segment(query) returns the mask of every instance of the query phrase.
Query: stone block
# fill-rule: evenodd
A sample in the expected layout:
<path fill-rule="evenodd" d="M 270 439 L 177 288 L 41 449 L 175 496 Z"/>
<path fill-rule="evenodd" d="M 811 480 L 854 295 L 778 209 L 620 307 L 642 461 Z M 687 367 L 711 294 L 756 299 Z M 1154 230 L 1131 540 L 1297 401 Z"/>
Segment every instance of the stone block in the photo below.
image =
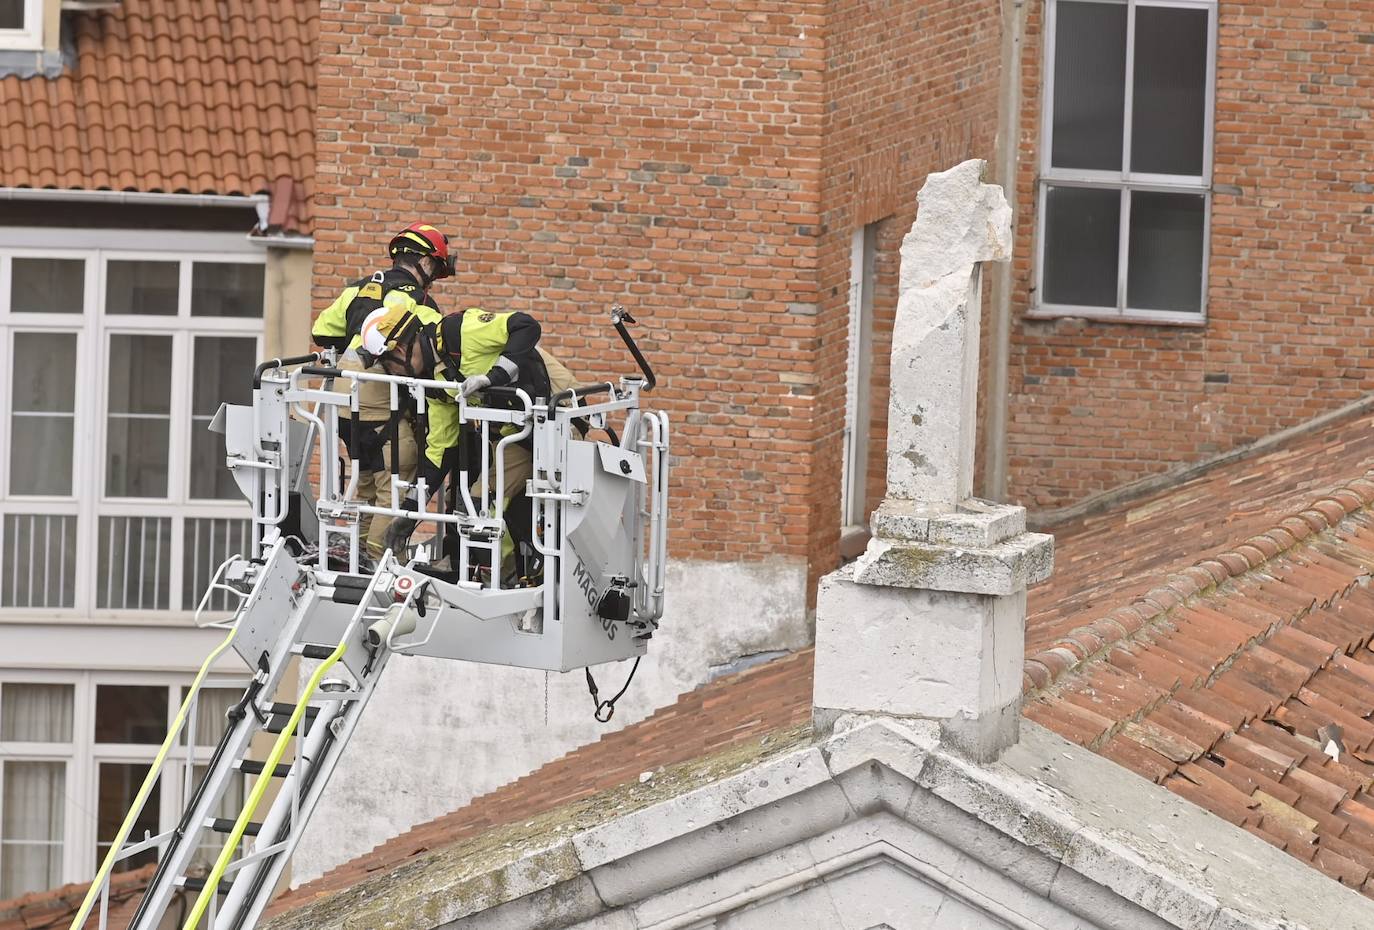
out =
<path fill-rule="evenodd" d="M 878 713 L 940 721 L 955 744 L 981 757 L 991 757 L 1015 739 L 1024 641 L 1024 589 L 1007 596 L 867 585 L 855 580 L 855 565 L 824 577 L 819 590 L 813 703 L 821 725 L 837 713 Z"/>
<path fill-rule="evenodd" d="M 891 541 L 933 542 L 965 547 L 990 548 L 1024 532 L 1026 527 L 1026 516 L 1024 507 L 969 498 L 954 505 L 887 498 L 872 515 L 873 536 Z"/>
<path fill-rule="evenodd" d="M 1023 533 L 987 548 L 935 542 L 911 542 L 877 538 L 872 541 L 864 555 L 853 563 L 855 580 L 867 585 L 914 588 L 974 594 L 1011 595 L 1048 577 L 1053 567 L 1053 537 L 1045 534 Z M 929 536 L 933 531 L 931 522 L 926 529 Z"/>

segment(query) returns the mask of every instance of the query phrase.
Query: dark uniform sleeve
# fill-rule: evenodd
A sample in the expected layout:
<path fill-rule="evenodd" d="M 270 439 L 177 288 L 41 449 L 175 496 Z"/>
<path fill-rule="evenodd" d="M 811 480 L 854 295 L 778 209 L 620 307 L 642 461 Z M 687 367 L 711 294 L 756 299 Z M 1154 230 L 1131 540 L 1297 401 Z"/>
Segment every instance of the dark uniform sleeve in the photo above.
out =
<path fill-rule="evenodd" d="M 536 358 L 536 350 L 541 334 L 541 327 L 537 320 L 527 313 L 517 312 L 512 314 L 507 326 L 507 343 L 497 363 L 488 374 L 493 386 L 502 386 L 513 382 Z"/>

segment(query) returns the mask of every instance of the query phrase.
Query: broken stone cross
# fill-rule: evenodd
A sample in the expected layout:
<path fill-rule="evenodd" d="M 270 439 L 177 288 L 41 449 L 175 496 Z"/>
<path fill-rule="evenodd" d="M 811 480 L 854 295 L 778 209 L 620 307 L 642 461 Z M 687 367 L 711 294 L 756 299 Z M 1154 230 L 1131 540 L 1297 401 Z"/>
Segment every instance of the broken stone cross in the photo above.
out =
<path fill-rule="evenodd" d="M 936 719 L 951 746 L 980 761 L 992 760 L 1017 739 L 1024 646 L 1026 588 L 1050 575 L 1053 538 L 1025 532 L 1025 509 L 972 498 L 975 440 L 982 263 L 1011 258 L 1011 211 L 1000 187 L 983 183 L 984 161 L 971 160 L 929 177 L 919 194 L 917 220 L 902 244 L 899 301 L 893 335 L 886 497 L 871 519 L 874 536 L 861 558 L 822 579 L 818 595 L 813 713 L 819 729 L 828 730 L 846 713 Z"/>

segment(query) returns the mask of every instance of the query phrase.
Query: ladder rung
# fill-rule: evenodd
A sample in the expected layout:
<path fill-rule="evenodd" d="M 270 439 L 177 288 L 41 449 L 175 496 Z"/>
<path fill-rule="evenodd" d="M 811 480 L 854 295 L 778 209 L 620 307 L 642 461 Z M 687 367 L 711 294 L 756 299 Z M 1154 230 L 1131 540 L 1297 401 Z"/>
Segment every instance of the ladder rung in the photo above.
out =
<path fill-rule="evenodd" d="M 285 729 L 291 716 L 295 711 L 295 705 L 280 703 L 273 703 L 268 710 L 269 715 L 264 728 L 268 733 L 280 733 Z M 308 733 L 319 713 L 319 707 L 308 707 L 298 727 L 298 734 L 303 735 Z"/>
<path fill-rule="evenodd" d="M 295 712 L 297 705 L 280 702 L 274 702 L 267 707 L 267 712 L 271 714 L 289 716 Z M 305 714 L 306 720 L 312 720 L 319 714 L 319 708 L 314 706 L 307 706 Z"/>
<path fill-rule="evenodd" d="M 254 775 L 262 775 L 266 766 L 262 761 L 242 760 L 239 764 L 239 769 L 243 774 Z M 284 778 L 289 774 L 291 767 L 290 763 L 281 763 L 276 766 L 271 774 L 271 777 Z"/>
<path fill-rule="evenodd" d="M 236 824 L 236 820 L 228 818 L 214 818 L 209 821 L 209 826 L 213 831 L 227 834 L 232 832 Z M 261 828 L 262 824 L 258 822 L 250 822 L 245 826 L 244 835 L 249 836 L 258 836 Z"/>
<path fill-rule="evenodd" d="M 203 890 L 206 885 L 206 879 L 203 877 L 188 877 L 181 880 L 182 887 L 189 891 L 197 892 Z M 221 880 L 218 884 L 218 894 L 228 894 L 233 882 L 226 880 Z"/>
<path fill-rule="evenodd" d="M 303 658 L 314 660 L 326 659 L 332 655 L 335 647 L 321 644 L 301 644 L 299 648 L 299 653 Z"/>

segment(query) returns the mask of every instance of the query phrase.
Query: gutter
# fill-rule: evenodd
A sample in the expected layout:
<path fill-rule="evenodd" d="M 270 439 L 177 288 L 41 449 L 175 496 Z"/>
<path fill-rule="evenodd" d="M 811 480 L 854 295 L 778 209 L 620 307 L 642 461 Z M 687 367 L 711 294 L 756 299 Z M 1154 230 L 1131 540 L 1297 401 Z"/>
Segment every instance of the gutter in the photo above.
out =
<path fill-rule="evenodd" d="M 995 263 L 992 271 L 989 328 L 987 339 L 988 357 L 984 443 L 983 496 L 994 501 L 1006 502 L 1008 483 L 1007 433 L 1009 398 L 1008 384 L 1012 319 L 1012 298 L 1015 288 L 1012 261 Z M 1026 13 L 1024 0 L 1002 0 L 1002 71 L 999 89 L 999 120 L 995 158 L 996 177 L 1013 212 L 1012 227 L 1014 239 L 1021 212 L 1017 196 L 1017 179 L 1022 101 L 1021 62 Z"/>
<path fill-rule="evenodd" d="M 266 248 L 273 248 L 295 250 L 313 250 L 316 241 L 313 236 L 294 236 L 278 234 L 260 235 L 250 232 L 246 237 L 252 244 Z"/>
<path fill-rule="evenodd" d="M 1291 440 L 1317 432 L 1338 421 L 1374 411 L 1374 392 L 1311 419 L 1199 461 L 1175 466 L 1163 472 L 1141 478 L 1096 494 L 1076 503 L 1057 508 L 1027 514 L 1027 527 L 1040 531 L 1047 531 L 1065 522 L 1093 515 L 1123 503 L 1133 501 L 1191 480 L 1214 468 L 1239 460 L 1259 455 Z"/>
<path fill-rule="evenodd" d="M 266 227 L 270 208 L 270 197 L 266 194 L 235 195 L 195 194 L 73 189 L 69 190 L 14 187 L 0 187 L 0 201 L 22 201 L 112 203 L 129 205 L 252 208 L 257 212 L 258 228 Z"/>

